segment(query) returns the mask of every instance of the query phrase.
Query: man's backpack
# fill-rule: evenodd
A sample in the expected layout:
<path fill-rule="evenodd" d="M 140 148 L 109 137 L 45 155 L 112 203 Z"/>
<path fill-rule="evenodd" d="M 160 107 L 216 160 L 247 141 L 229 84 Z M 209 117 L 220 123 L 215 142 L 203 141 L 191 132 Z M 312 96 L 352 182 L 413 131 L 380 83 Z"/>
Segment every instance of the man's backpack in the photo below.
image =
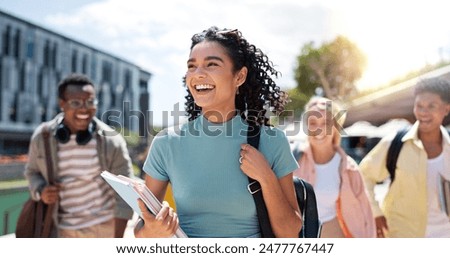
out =
<path fill-rule="evenodd" d="M 404 135 L 408 132 L 409 128 L 406 128 L 399 130 L 396 134 L 389 147 L 387 154 L 386 163 L 386 167 L 389 173 L 391 182 L 390 181 L 391 185 L 395 178 L 395 174 L 398 157 L 400 152 L 403 145 L 402 139 Z M 449 134 L 450 136 L 450 130 L 446 130 Z"/>
<path fill-rule="evenodd" d="M 316 201 L 315 193 L 311 184 L 300 178 L 296 177 L 293 178 L 298 204 L 302 215 L 303 225 L 299 235 L 300 238 L 316 238 L 320 237 L 321 229 L 321 224 L 318 218 L 317 202 Z M 259 182 L 249 177 L 249 182 L 248 189 L 254 198 L 262 237 L 267 238 L 271 238 L 275 237 L 272 231 L 267 211 L 262 194 Z M 249 127 L 247 138 L 248 143 L 258 150 L 260 134 L 260 129 L 257 125 L 251 128 Z"/>

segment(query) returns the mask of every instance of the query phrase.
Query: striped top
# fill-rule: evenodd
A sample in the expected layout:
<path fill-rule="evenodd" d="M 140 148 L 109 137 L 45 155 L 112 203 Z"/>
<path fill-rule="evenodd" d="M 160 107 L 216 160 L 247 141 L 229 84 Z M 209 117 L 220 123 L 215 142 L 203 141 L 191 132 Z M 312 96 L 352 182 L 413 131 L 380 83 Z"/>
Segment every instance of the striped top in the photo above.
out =
<path fill-rule="evenodd" d="M 58 180 L 61 185 L 61 189 L 59 194 L 60 202 L 58 215 L 60 220 L 59 224 L 59 228 L 75 230 L 88 227 L 102 223 L 111 219 L 114 217 L 114 192 L 104 180 L 100 177 L 101 169 L 97 153 L 95 136 L 87 145 L 78 145 L 75 140 L 76 135 L 71 135 L 70 141 L 64 144 L 58 143 Z"/>

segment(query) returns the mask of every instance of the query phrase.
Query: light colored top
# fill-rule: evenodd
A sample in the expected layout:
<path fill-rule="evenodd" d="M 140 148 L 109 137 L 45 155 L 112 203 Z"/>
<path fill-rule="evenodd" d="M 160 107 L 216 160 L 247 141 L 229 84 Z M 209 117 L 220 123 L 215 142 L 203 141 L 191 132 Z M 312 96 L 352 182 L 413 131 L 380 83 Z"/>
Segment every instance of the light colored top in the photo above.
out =
<path fill-rule="evenodd" d="M 395 135 L 395 132 L 383 138 L 365 157 L 360 164 L 361 171 L 364 178 L 372 208 L 375 217 L 385 215 L 389 229 L 387 237 L 425 237 L 427 218 L 427 158 L 427 154 L 421 141 L 418 137 L 418 122 L 416 122 L 402 139 L 404 143 L 398 157 L 395 180 L 390 186 L 380 208 L 375 198 L 374 188 L 376 183 L 389 178 L 389 173 L 386 168 L 386 158 L 388 149 Z M 445 178 L 450 178 L 450 138 L 445 128 L 441 126 L 441 134 L 443 139 L 444 171 Z"/>
<path fill-rule="evenodd" d="M 158 134 L 153 141 L 147 158 L 143 168 L 145 172 L 155 179 L 171 182 L 174 197 L 181 227 L 189 237 L 251 237 L 259 234 L 259 228 L 253 196 L 247 191 L 248 177 L 241 171 L 239 161 L 241 144 L 247 143 L 247 125 L 239 115 L 222 124 L 213 124 L 201 116 L 196 119 L 180 126 L 170 128 Z M 284 132 L 276 128 L 263 126 L 261 132 L 259 149 L 263 154 L 278 178 L 286 176 L 298 167 L 296 162 L 290 150 L 289 144 Z"/>
<path fill-rule="evenodd" d="M 444 156 L 442 152 L 438 157 L 432 159 L 428 159 L 427 164 L 427 181 L 428 203 L 428 215 L 426 231 L 426 237 L 450 237 L 450 222 L 449 218 L 441 208 L 438 200 L 439 196 L 438 191 L 438 185 L 440 181 L 441 174 L 443 174 L 444 168 Z"/>
<path fill-rule="evenodd" d="M 60 204 L 58 215 L 60 221 L 59 227 L 65 229 L 77 230 L 99 224 L 108 221 L 114 217 L 114 192 L 100 176 L 101 170 L 96 148 L 97 142 L 95 138 L 91 139 L 86 145 L 78 145 L 75 140 L 76 135 L 74 133 L 66 144 L 58 143 L 59 152 L 58 153 L 58 179 L 61 184 L 61 191 L 59 192 Z"/>
<path fill-rule="evenodd" d="M 336 214 L 342 231 L 346 237 L 353 237 L 362 238 L 375 237 L 375 222 L 363 181 L 359 168 L 355 161 L 349 156 L 345 152 L 340 146 L 333 146 L 340 157 L 339 172 L 340 179 L 339 192 L 339 197 L 336 203 Z M 314 189 L 317 183 L 317 172 L 314 164 L 315 164 L 310 146 L 308 145 L 299 161 L 300 167 L 294 171 L 294 175 L 302 178 L 313 185 Z"/>
<path fill-rule="evenodd" d="M 329 221 L 336 217 L 336 201 L 338 200 L 339 194 L 340 178 L 339 171 L 340 157 L 338 153 L 336 152 L 332 159 L 325 164 L 315 164 L 316 174 L 316 183 L 314 187 L 315 192 L 317 201 L 318 210 L 319 218 L 322 223 Z"/>

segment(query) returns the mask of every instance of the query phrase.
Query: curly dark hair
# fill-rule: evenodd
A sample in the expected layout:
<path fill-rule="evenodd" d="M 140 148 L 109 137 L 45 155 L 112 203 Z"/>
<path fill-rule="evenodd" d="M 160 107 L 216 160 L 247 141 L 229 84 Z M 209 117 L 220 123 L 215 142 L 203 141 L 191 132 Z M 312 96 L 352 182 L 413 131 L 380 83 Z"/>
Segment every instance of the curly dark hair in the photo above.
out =
<path fill-rule="evenodd" d="M 197 44 L 204 41 L 213 41 L 218 43 L 224 47 L 233 64 L 234 72 L 238 72 L 243 66 L 247 67 L 248 71 L 247 77 L 245 81 L 238 89 L 238 95 L 236 95 L 235 104 L 238 114 L 250 124 L 261 125 L 270 125 L 269 120 L 266 116 L 267 109 L 273 112 L 277 115 L 283 111 L 285 105 L 288 101 L 288 97 L 286 93 L 279 88 L 271 77 L 272 76 L 278 77 L 279 72 L 273 68 L 273 64 L 263 52 L 258 48 L 251 44 L 243 37 L 241 32 L 237 30 L 219 29 L 214 26 L 202 32 L 193 35 L 191 49 Z M 199 116 L 201 112 L 201 108 L 195 104 L 193 97 L 186 84 L 186 77 L 183 77 L 183 83 L 187 90 L 185 108 L 190 122 Z"/>

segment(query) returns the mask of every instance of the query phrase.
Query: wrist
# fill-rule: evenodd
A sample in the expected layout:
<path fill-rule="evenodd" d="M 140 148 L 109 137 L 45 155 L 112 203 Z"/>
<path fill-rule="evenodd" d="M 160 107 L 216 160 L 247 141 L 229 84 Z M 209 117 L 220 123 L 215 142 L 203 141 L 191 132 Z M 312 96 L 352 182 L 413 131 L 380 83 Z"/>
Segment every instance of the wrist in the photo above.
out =
<path fill-rule="evenodd" d="M 260 180 L 257 181 L 260 183 L 261 187 L 263 187 L 270 184 L 272 183 L 270 182 L 277 181 L 277 177 L 276 177 L 274 172 L 273 171 L 269 169 L 267 172 L 263 173 L 263 175 Z"/>

